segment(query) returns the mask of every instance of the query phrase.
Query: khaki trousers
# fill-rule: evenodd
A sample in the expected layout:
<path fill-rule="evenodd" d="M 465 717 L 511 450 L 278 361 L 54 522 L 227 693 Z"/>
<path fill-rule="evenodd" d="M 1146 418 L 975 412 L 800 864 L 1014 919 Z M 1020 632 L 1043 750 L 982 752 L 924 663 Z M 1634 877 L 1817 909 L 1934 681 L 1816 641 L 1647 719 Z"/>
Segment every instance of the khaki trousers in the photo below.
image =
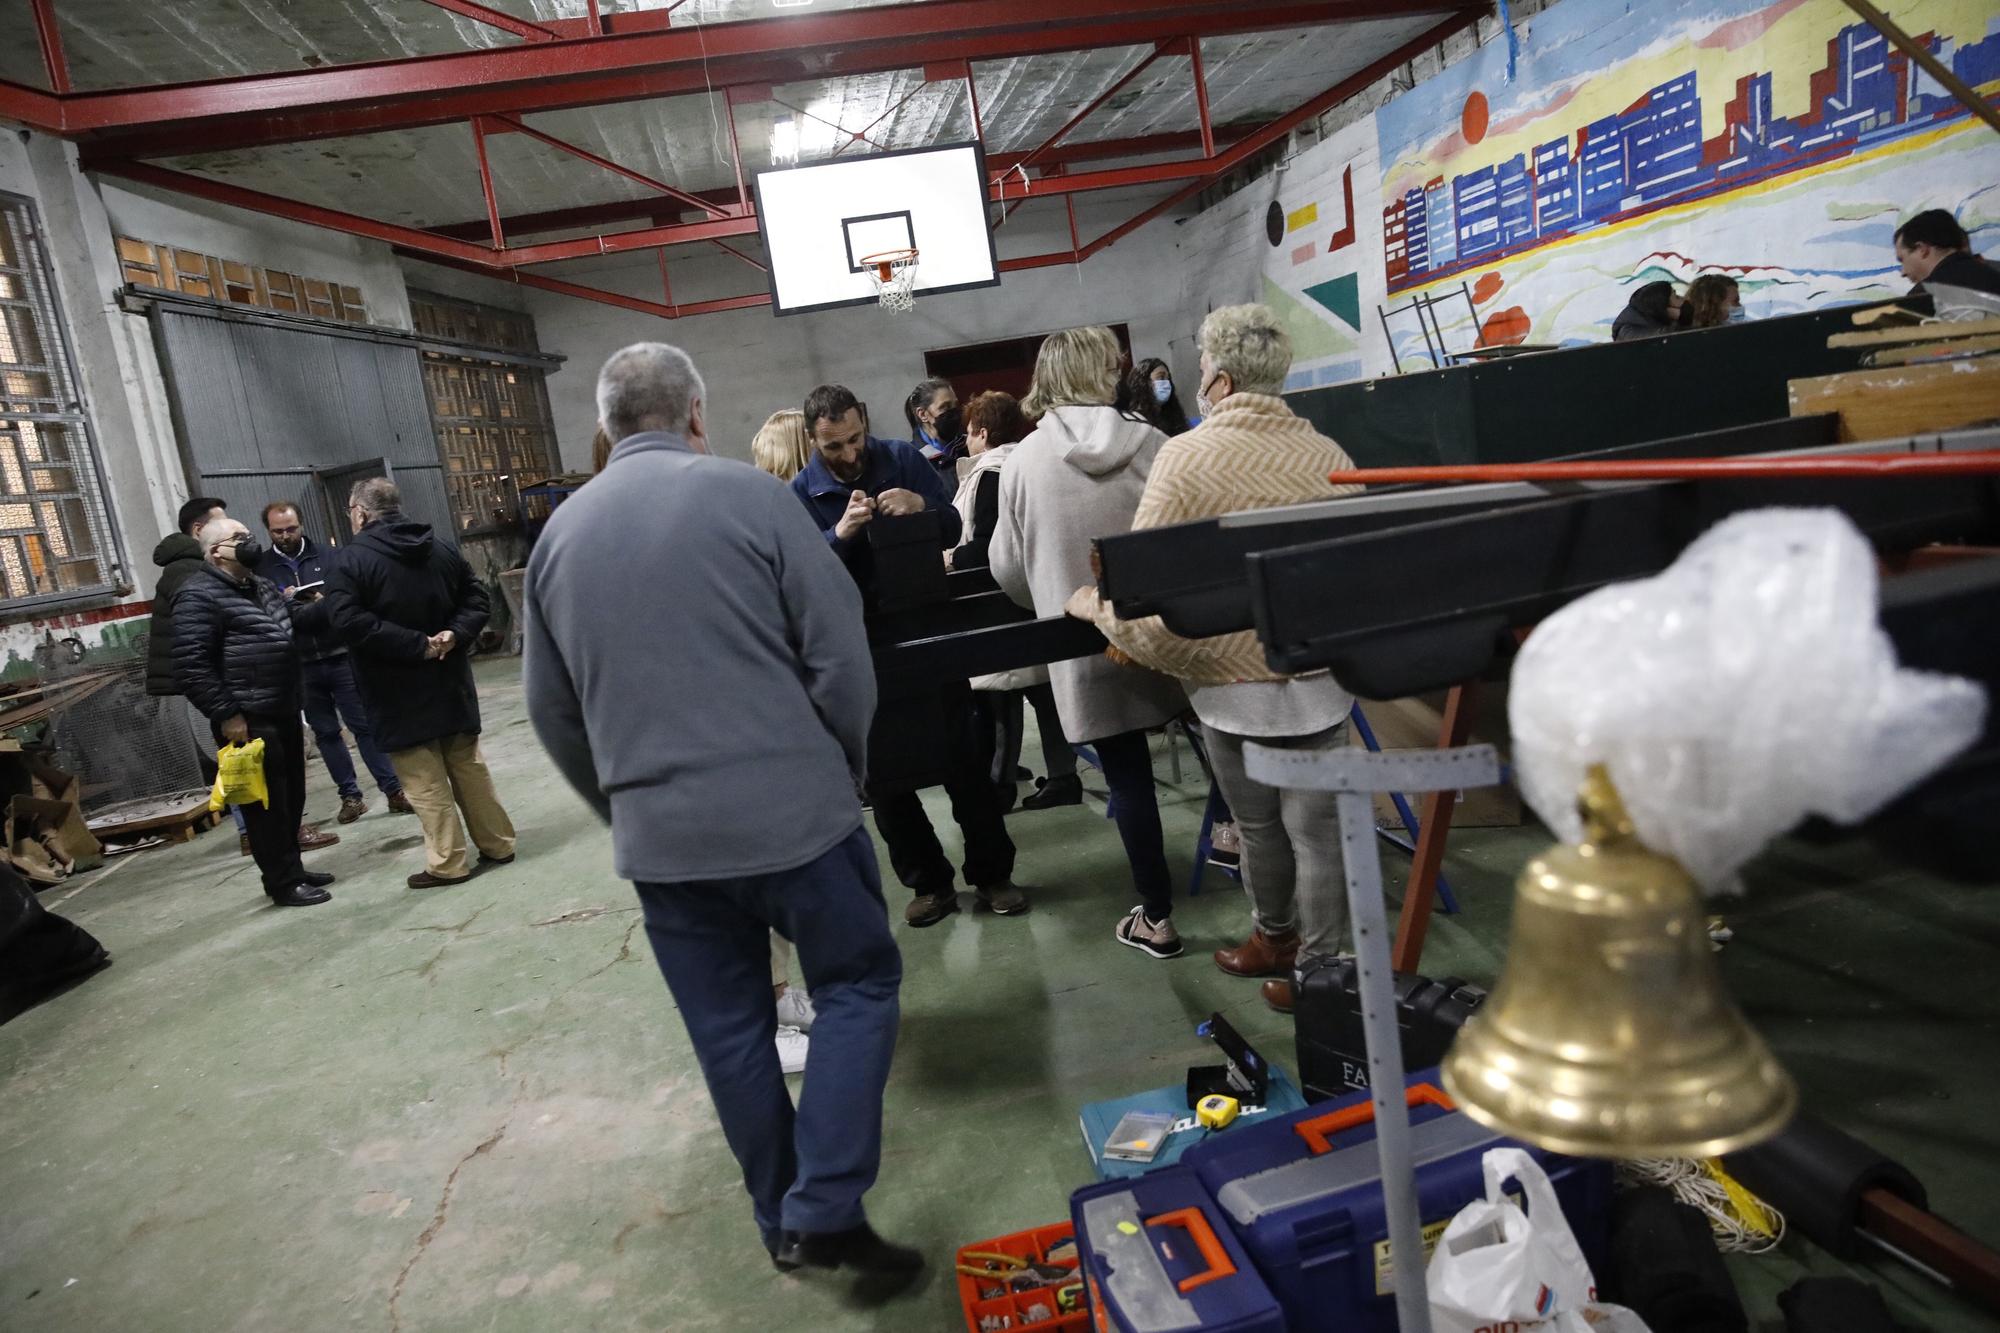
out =
<path fill-rule="evenodd" d="M 390 761 L 422 825 L 428 873 L 439 878 L 456 879 L 472 873 L 467 852 L 467 830 L 472 844 L 486 857 L 501 858 L 513 855 L 516 829 L 499 802 L 475 734 L 457 734 L 389 754 Z"/>

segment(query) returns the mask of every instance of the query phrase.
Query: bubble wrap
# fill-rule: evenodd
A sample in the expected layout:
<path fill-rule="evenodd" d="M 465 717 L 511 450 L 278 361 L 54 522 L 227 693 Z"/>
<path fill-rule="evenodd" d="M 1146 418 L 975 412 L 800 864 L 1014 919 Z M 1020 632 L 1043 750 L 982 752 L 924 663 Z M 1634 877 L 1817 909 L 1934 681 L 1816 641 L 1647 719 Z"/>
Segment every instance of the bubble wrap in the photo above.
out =
<path fill-rule="evenodd" d="M 1987 706 L 1983 689 L 1960 678 L 1900 668 L 1877 619 L 1878 570 L 1870 545 L 1842 514 L 1831 510 L 1771 509 L 1738 514 L 1714 526 L 1657 577 L 1600 589 L 1549 617 L 1527 639 L 1513 669 L 1509 711 L 1517 781 L 1530 806 L 1566 841 L 1583 834 L 1576 798 L 1589 764 L 1605 762 L 1644 843 L 1674 857 L 1709 891 L 1736 890 L 1736 871 L 1769 841 L 1813 813 L 1847 824 L 1861 820 L 1947 762 L 1981 735 Z"/>

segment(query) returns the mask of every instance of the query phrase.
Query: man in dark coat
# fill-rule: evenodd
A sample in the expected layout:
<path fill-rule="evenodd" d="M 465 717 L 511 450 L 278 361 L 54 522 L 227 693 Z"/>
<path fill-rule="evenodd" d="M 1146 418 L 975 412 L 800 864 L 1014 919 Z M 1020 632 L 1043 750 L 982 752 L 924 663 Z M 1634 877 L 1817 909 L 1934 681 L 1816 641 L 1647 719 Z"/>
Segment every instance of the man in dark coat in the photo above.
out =
<path fill-rule="evenodd" d="M 490 614 L 488 597 L 454 544 L 437 537 L 430 526 L 403 517 L 399 489 L 384 477 L 357 482 L 349 498 L 349 518 L 358 531 L 328 578 L 327 603 L 334 633 L 353 650 L 355 672 L 372 725 L 423 825 L 427 868 L 406 880 L 412 889 L 462 883 L 474 872 L 467 856 L 467 831 L 483 866 L 513 861 L 516 830 L 499 802 L 479 748 L 480 716 L 470 662 L 471 647 Z"/>
<path fill-rule="evenodd" d="M 1988 295 L 2000 295 L 2000 270 L 1972 251 L 1970 237 L 1958 220 L 1946 209 L 1931 209 L 1916 214 L 1898 228 L 1892 241 L 1901 274 L 1915 285 L 1913 294 L 1939 286 L 1961 288 Z"/>
<path fill-rule="evenodd" d="M 206 567 L 207 561 L 196 534 L 209 522 L 226 516 L 223 499 L 199 495 L 184 503 L 178 514 L 179 531 L 163 538 L 153 552 L 153 560 L 162 571 L 155 588 L 149 634 L 146 689 L 153 696 L 174 696 L 182 693 L 176 679 L 174 663 L 175 639 L 173 609 L 175 596 L 191 577 Z M 212 781 L 215 773 L 215 749 L 211 741 L 209 719 L 190 701 L 191 736 L 205 780 Z M 335 844 L 340 838 L 303 823 L 298 831 L 299 849 L 308 851 Z M 230 807 L 237 826 L 242 855 L 252 855 L 247 826 L 240 810 Z"/>
<path fill-rule="evenodd" d="M 330 624 L 325 633 L 302 631 L 296 636 L 303 670 L 305 717 L 317 740 L 323 762 L 340 795 L 339 823 L 353 823 L 367 811 L 352 758 L 342 735 L 342 721 L 353 734 L 355 744 L 392 812 L 414 813 L 389 760 L 376 743 L 366 708 L 361 702 L 347 646 L 332 634 Z M 261 518 L 272 540 L 255 567 L 258 574 L 274 583 L 289 600 L 305 605 L 322 598 L 337 552 L 319 547 L 304 530 L 297 504 L 278 500 L 265 506 Z"/>
<path fill-rule="evenodd" d="M 294 615 L 311 629 L 321 626 L 324 608 L 291 608 L 275 586 L 250 572 L 259 550 L 242 523 L 224 517 L 204 526 L 199 537 L 207 563 L 188 577 L 174 599 L 174 667 L 180 690 L 210 721 L 216 741 L 243 744 L 262 739 L 266 803 L 240 805 L 265 891 L 277 906 L 305 906 L 327 902 L 333 875 L 306 871 L 299 856 L 298 832 L 305 791 L 304 748 L 299 721 L 301 676 L 293 639 Z"/>

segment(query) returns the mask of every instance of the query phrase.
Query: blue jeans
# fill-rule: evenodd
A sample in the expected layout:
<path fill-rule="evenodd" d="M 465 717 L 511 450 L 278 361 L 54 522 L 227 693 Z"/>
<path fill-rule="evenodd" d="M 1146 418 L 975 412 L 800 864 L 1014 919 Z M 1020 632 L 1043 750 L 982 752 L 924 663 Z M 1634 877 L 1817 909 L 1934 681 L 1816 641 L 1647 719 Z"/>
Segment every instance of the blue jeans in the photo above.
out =
<path fill-rule="evenodd" d="M 782 1231 L 843 1231 L 864 1221 L 862 1197 L 875 1181 L 880 1160 L 882 1101 L 899 1023 L 900 954 L 890 933 L 873 844 L 859 827 L 831 851 L 793 870 L 738 879 L 636 884 L 655 957 L 685 1023 L 726 1139 L 741 1168 L 766 1247 L 775 1251 Z M 790 939 L 816 1012 L 803 1091 L 794 1110 L 774 1042 L 777 1025 L 770 971 L 770 931 Z"/>
<path fill-rule="evenodd" d="M 1172 884 L 1165 853 L 1149 742 L 1145 731 L 1132 731 L 1092 741 L 1109 790 L 1112 812 L 1133 876 L 1134 885 L 1152 922 L 1164 922 L 1173 913 Z"/>
<path fill-rule="evenodd" d="M 350 657 L 346 655 L 303 663 L 304 714 L 316 738 L 325 765 L 342 798 L 358 798 L 361 794 L 353 762 L 340 731 L 343 719 L 380 791 L 387 796 L 401 791 L 401 785 L 387 756 L 374 744 L 371 727 L 355 682 Z"/>

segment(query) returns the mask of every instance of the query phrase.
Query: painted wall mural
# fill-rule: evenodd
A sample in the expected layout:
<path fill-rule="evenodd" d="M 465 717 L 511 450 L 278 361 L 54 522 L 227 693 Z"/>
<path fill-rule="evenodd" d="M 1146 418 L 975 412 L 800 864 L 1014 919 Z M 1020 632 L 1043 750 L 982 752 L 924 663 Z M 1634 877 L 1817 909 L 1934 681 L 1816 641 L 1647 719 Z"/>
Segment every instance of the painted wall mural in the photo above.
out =
<path fill-rule="evenodd" d="M 1630 290 L 1643 282 L 1721 270 L 1739 278 L 1746 310 L 1755 317 L 1902 292 L 1889 247 L 1896 221 L 1925 206 L 1955 210 L 1982 249 L 2000 237 L 2000 137 L 1973 119 L 1949 94 L 1838 0 L 1706 0 L 1669 6 L 1638 0 L 1566 0 L 1528 25 L 1511 82 L 1506 45 L 1498 42 L 1389 103 L 1374 116 L 1383 171 L 1385 290 L 1399 307 L 1418 297 L 1437 299 L 1437 329 L 1454 351 L 1481 342 L 1575 343 L 1603 340 Z M 1918 0 L 1898 7 L 1896 17 L 1964 79 L 1991 97 L 2000 86 L 2000 19 L 1989 0 Z M 1399 356 L 1429 363 L 1415 313 L 1391 317 Z"/>
<path fill-rule="evenodd" d="M 1192 308 L 1205 310 L 1241 301 L 1262 301 L 1278 312 L 1293 340 L 1295 359 L 1288 390 L 1366 377 L 1389 358 L 1378 311 L 1383 302 L 1381 177 L 1374 124 L 1365 120 L 1331 136 L 1189 223 L 1196 230 L 1189 243 L 1202 262 L 1191 267 Z"/>

